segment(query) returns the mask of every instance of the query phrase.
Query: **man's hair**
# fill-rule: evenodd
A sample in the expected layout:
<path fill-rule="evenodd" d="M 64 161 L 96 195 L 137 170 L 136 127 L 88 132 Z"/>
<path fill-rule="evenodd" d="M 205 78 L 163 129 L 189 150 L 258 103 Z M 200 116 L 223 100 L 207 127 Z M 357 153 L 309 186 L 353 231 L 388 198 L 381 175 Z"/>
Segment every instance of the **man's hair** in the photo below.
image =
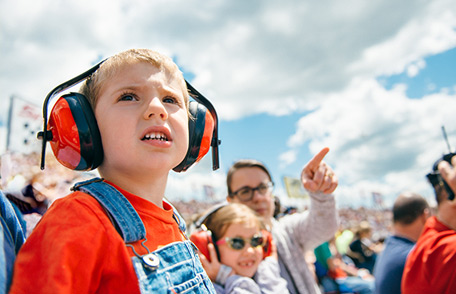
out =
<path fill-rule="evenodd" d="M 229 170 L 227 174 L 227 183 L 228 195 L 231 197 L 233 191 L 231 190 L 231 186 L 233 175 L 237 170 L 244 168 L 252 168 L 254 167 L 259 168 L 265 172 L 268 176 L 269 180 L 272 181 L 272 178 L 268 170 L 264 164 L 256 160 L 252 159 L 243 159 L 234 163 Z"/>
<path fill-rule="evenodd" d="M 99 68 L 83 83 L 80 89 L 80 93 L 86 97 L 94 110 L 100 94 L 101 89 L 106 81 L 116 74 L 117 71 L 127 65 L 132 65 L 141 62 L 145 62 L 154 66 L 158 69 L 165 72 L 176 79 L 181 81 L 181 85 L 185 102 L 188 110 L 189 96 L 183 75 L 175 63 L 169 57 L 155 51 L 148 49 L 131 49 L 119 53 L 109 58 L 101 64 Z"/>
<path fill-rule="evenodd" d="M 247 206 L 243 204 L 237 203 L 230 203 L 218 209 L 214 212 L 210 214 L 204 222 L 207 229 L 211 231 L 216 241 L 220 239 L 226 232 L 229 226 L 233 224 L 242 224 L 248 226 L 254 226 L 259 229 L 263 229 L 263 224 L 260 218 L 256 215 L 254 211 Z"/>
<path fill-rule="evenodd" d="M 412 223 L 419 217 L 423 214 L 425 210 L 429 208 L 427 201 L 420 195 L 412 192 L 405 192 L 400 194 L 394 203 L 393 208 L 393 222 L 407 225 Z"/>

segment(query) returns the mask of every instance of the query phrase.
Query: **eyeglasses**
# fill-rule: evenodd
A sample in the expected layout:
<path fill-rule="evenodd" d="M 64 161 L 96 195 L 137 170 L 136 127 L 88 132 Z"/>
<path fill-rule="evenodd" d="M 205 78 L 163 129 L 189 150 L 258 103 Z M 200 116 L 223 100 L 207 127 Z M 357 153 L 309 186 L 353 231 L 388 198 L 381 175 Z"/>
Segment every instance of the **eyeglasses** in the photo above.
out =
<path fill-rule="evenodd" d="M 260 234 L 258 234 L 249 239 L 248 238 L 236 237 L 232 237 L 234 238 L 227 237 L 216 242 L 217 245 L 225 244 L 226 243 L 231 249 L 238 250 L 242 250 L 248 242 L 249 244 L 250 242 L 251 247 L 255 248 L 261 246 L 263 246 L 265 242 L 265 238 Z"/>
<path fill-rule="evenodd" d="M 262 183 L 256 187 L 255 188 L 247 187 L 243 187 L 236 191 L 232 193 L 231 192 L 231 197 L 236 196 L 240 201 L 245 202 L 252 200 L 255 191 L 258 191 L 261 195 L 265 195 L 274 185 L 271 181 L 267 183 Z"/>

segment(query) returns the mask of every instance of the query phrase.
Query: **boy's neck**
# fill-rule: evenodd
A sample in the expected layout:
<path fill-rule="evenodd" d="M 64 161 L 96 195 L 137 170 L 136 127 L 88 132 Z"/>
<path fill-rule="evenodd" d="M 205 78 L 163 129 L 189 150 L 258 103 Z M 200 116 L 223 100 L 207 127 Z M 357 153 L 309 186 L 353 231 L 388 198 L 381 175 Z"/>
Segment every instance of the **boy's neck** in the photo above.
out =
<path fill-rule="evenodd" d="M 167 179 L 168 174 L 160 177 L 156 176 L 140 177 L 138 179 L 137 175 L 133 176 L 114 173 L 105 173 L 100 171 L 100 176 L 106 180 L 116 185 L 126 191 L 151 202 L 158 206 L 158 207 L 163 208 L 163 204 L 162 204 L 166 187 Z"/>

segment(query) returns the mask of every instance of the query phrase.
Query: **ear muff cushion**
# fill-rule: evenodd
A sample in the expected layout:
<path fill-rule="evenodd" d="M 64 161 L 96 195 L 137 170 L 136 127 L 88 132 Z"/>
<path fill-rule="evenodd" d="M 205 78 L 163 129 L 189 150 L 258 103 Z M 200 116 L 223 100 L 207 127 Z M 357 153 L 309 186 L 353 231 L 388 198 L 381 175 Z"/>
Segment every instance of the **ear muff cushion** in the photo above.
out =
<path fill-rule="evenodd" d="M 173 170 L 177 172 L 185 171 L 192 165 L 203 157 L 210 149 L 215 122 L 212 116 L 205 106 L 200 103 L 193 101 L 191 101 L 189 105 L 189 111 L 193 118 L 194 119 L 189 119 L 189 145 L 187 153 L 183 161 L 177 166 Z"/>
<path fill-rule="evenodd" d="M 273 246 L 272 242 L 273 242 L 272 234 L 268 231 L 266 230 L 262 230 L 262 235 L 264 236 L 266 240 L 265 244 L 263 248 L 263 259 L 272 255 L 273 250 L 272 246 Z"/>
<path fill-rule="evenodd" d="M 94 169 L 100 165 L 103 159 L 103 152 L 101 138 L 93 111 L 90 104 L 84 96 L 78 93 L 71 93 L 61 97 L 56 103 L 51 112 L 48 124 L 48 128 L 52 133 L 53 138 L 50 143 L 55 156 L 61 164 L 71 169 L 78 170 L 90 170 Z"/>
<path fill-rule="evenodd" d="M 208 244 L 212 242 L 212 238 L 209 232 L 202 230 L 197 230 L 191 234 L 189 239 L 196 245 L 200 252 L 201 253 L 210 261 L 211 261 L 210 255 L 208 249 Z"/>

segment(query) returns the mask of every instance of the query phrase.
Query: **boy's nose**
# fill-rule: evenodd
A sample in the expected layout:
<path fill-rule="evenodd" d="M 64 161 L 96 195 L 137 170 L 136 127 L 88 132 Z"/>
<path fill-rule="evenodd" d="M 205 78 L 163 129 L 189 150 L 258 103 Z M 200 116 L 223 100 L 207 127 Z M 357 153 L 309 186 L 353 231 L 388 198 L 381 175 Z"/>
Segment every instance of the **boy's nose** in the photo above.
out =
<path fill-rule="evenodd" d="M 144 114 L 144 118 L 146 119 L 150 119 L 155 117 L 159 117 L 160 119 L 165 120 L 168 118 L 168 114 L 165 107 L 162 102 L 158 97 L 153 97 L 150 101 L 147 106 L 147 108 Z"/>

